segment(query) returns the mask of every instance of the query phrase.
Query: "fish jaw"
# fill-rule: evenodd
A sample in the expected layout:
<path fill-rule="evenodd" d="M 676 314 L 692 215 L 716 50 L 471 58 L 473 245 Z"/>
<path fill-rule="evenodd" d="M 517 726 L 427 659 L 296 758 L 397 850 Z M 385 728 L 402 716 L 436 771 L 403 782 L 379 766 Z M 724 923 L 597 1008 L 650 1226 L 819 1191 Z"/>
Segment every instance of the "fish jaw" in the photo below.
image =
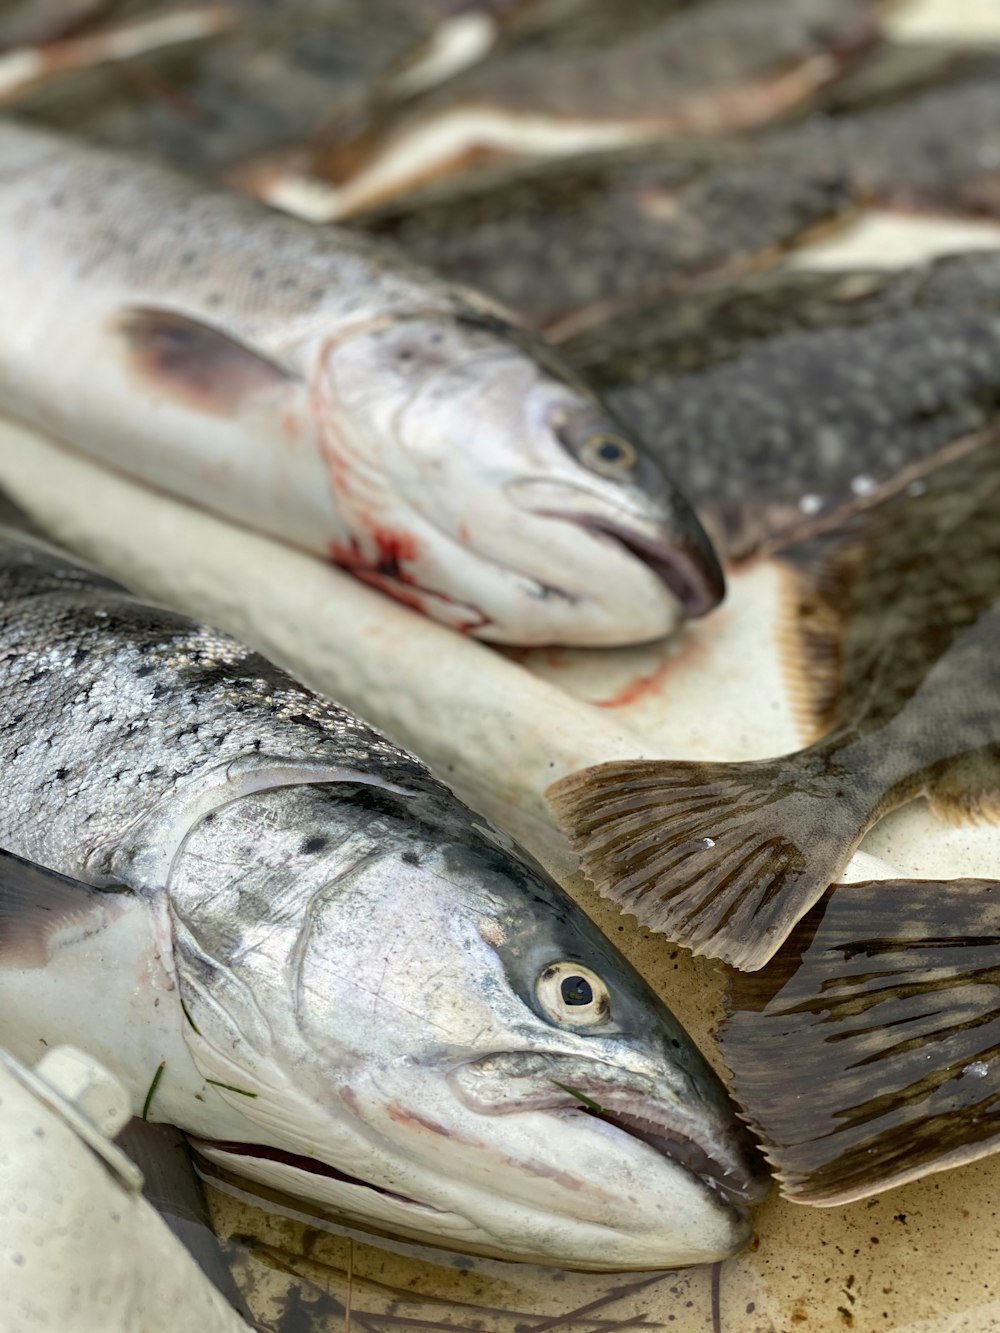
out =
<path fill-rule="evenodd" d="M 485 1074 L 477 1062 L 459 1069 L 447 1080 L 422 1076 L 431 1071 L 385 1069 L 352 1081 L 345 1096 L 355 1120 L 357 1167 L 271 1151 L 258 1144 L 200 1141 L 195 1146 L 210 1162 L 269 1190 L 310 1200 L 365 1225 L 475 1253 L 485 1253 L 507 1260 L 593 1271 L 648 1271 L 715 1261 L 739 1252 L 752 1237 L 749 1204 L 761 1196 L 761 1177 L 711 1160 L 682 1130 L 668 1132 L 666 1107 L 623 1088 L 618 1072 L 593 1064 L 589 1077 L 578 1062 L 554 1060 L 549 1071 L 530 1080 L 514 1079 L 515 1095 L 495 1097 L 497 1070 L 536 1060 L 534 1051 L 494 1056 Z M 577 1081 L 631 1106 L 630 1111 L 593 1113 L 552 1079 L 574 1063 Z"/>
<path fill-rule="evenodd" d="M 645 452 L 555 357 L 498 317 L 477 310 L 447 322 L 426 312 L 373 323 L 326 345 L 314 370 L 314 412 L 323 438 L 338 509 L 350 527 L 350 539 L 330 551 L 335 561 L 409 605 L 481 639 L 504 643 L 612 646 L 653 640 L 669 633 L 684 616 L 706 614 L 723 597 L 724 580 L 711 544 L 691 508 Z M 620 473 L 606 470 L 590 451 L 603 440 L 631 461 Z"/>
<path fill-rule="evenodd" d="M 463 808 L 439 796 L 317 786 L 257 793 L 234 802 L 192 832 L 173 869 L 171 892 L 179 986 L 193 1022 L 186 1035 L 194 1062 L 230 1113 L 245 1116 L 239 1137 L 199 1122 L 200 1152 L 232 1175 L 343 1215 L 357 1224 L 502 1258 L 597 1270 L 640 1270 L 707 1261 L 736 1251 L 750 1236 L 748 1208 L 760 1189 L 759 1168 L 721 1086 L 677 1022 L 558 887 L 517 854 L 500 834 L 456 828 Z M 607 988 L 610 1008 L 592 1033 L 550 1016 L 541 986 L 556 960 L 567 960 Z M 304 836 L 325 829 L 328 846 L 316 856 L 305 849 Z M 224 886 L 208 892 L 208 880 L 225 864 Z M 236 890 L 241 912 L 224 902 Z"/>
<path fill-rule="evenodd" d="M 725 593 L 724 576 L 711 544 L 697 520 L 692 522 L 686 504 L 678 496 L 674 505 L 653 521 L 637 506 L 610 506 L 605 498 L 579 486 L 531 478 L 510 487 L 510 499 L 539 518 L 571 523 L 593 538 L 605 553 L 616 546 L 643 564 L 672 595 L 678 605 L 675 619 L 701 617 L 718 606 Z M 615 594 L 626 590 L 615 584 Z"/>

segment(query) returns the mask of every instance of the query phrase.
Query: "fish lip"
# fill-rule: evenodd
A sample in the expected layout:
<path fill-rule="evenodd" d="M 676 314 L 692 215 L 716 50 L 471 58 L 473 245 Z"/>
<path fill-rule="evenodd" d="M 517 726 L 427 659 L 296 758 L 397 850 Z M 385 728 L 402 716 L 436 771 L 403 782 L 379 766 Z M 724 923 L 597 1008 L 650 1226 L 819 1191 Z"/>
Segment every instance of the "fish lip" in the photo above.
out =
<path fill-rule="evenodd" d="M 675 595 L 689 618 L 699 618 L 716 608 L 725 596 L 725 579 L 716 555 L 707 541 L 699 542 L 691 538 L 674 535 L 671 541 L 650 537 L 626 525 L 607 518 L 563 512 L 546 511 L 546 516 L 573 522 L 597 536 L 611 539 L 622 546 L 649 568 Z"/>
<path fill-rule="evenodd" d="M 578 1105 L 578 1111 L 601 1121 L 650 1146 L 662 1156 L 681 1165 L 708 1189 L 743 1215 L 763 1197 L 757 1181 L 748 1175 L 741 1177 L 711 1156 L 702 1144 L 692 1137 L 681 1132 L 666 1129 L 655 1121 L 624 1111 L 612 1111 Z"/>
<path fill-rule="evenodd" d="M 283 1150 L 272 1146 L 243 1141 L 215 1140 L 197 1136 L 190 1136 L 191 1145 L 196 1150 L 205 1149 L 229 1154 L 233 1156 L 269 1160 L 299 1170 L 305 1174 L 322 1176 L 369 1190 L 403 1205 L 431 1213 L 438 1213 L 442 1210 L 422 1201 L 414 1199 L 345 1172 L 319 1159 Z"/>
<path fill-rule="evenodd" d="M 744 1219 L 752 1205 L 764 1200 L 772 1182 L 760 1154 L 735 1118 L 729 1153 L 724 1142 L 718 1153 L 693 1131 L 693 1126 L 650 1090 L 647 1079 L 590 1059 L 585 1070 L 574 1059 L 564 1071 L 557 1056 L 549 1066 L 540 1068 L 530 1052 L 507 1052 L 459 1066 L 448 1078 L 462 1099 L 476 1111 L 488 1114 L 510 1114 L 529 1110 L 584 1113 L 645 1144 L 686 1171 L 720 1202 L 731 1207 Z M 641 1099 L 645 1115 L 621 1103 L 627 1099 L 632 1104 Z M 477 1086 L 477 1072 L 486 1074 L 487 1086 Z"/>

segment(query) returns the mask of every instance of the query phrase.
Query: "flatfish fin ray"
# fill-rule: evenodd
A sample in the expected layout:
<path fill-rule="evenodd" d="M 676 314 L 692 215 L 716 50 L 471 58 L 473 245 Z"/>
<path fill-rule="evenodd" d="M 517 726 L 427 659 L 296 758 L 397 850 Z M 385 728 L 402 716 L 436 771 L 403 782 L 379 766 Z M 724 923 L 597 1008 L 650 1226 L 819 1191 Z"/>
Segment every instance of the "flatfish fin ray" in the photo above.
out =
<path fill-rule="evenodd" d="M 929 1173 L 960 1165 L 1000 1149 L 1000 882 L 986 880 L 879 881 L 834 887 L 798 924 L 766 971 L 732 976 L 719 1042 L 742 1112 L 775 1168 L 783 1195 L 798 1202 L 826 1206 L 851 1202 Z"/>
<path fill-rule="evenodd" d="M 97 934 L 108 922 L 108 907 L 123 890 L 98 889 L 0 849 L 0 966 L 28 969 L 45 967 L 59 945 Z"/>
<path fill-rule="evenodd" d="M 645 924 L 697 953 L 720 958 L 736 967 L 752 970 L 764 966 L 796 922 L 838 876 L 859 842 L 880 813 L 881 793 L 867 788 L 863 778 L 827 765 L 822 745 L 784 758 L 751 762 L 711 763 L 640 760 L 602 764 L 566 776 L 545 793 L 585 872 L 600 892 Z"/>
<path fill-rule="evenodd" d="M 866 546 L 859 541 L 846 542 L 824 537 L 783 552 L 780 561 L 783 585 L 777 636 L 783 672 L 794 717 L 805 739 L 814 740 L 831 730 L 842 714 L 845 669 L 844 644 L 853 588 L 866 556 Z"/>

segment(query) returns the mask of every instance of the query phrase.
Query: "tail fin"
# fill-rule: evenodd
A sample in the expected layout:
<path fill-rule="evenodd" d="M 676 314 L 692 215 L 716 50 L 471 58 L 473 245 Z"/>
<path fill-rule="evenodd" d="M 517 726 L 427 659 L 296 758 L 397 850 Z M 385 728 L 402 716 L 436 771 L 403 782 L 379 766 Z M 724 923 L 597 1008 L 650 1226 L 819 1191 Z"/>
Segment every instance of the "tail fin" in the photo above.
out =
<path fill-rule="evenodd" d="M 767 962 L 802 915 L 836 879 L 874 817 L 877 801 L 827 760 L 822 745 L 780 759 L 740 763 L 700 763 L 644 760 L 607 763 L 573 773 L 550 786 L 546 795 L 594 887 L 645 924 L 698 953 L 720 958 L 742 969 L 755 970 Z"/>
<path fill-rule="evenodd" d="M 719 1041 L 732 1075 L 732 1089 L 776 1170 L 783 1195 L 799 1202 L 824 1206 L 845 1203 L 1000 1150 L 1000 882 L 958 881 L 887 881 L 837 887 L 800 922 L 773 964 L 764 974 L 734 977 Z"/>

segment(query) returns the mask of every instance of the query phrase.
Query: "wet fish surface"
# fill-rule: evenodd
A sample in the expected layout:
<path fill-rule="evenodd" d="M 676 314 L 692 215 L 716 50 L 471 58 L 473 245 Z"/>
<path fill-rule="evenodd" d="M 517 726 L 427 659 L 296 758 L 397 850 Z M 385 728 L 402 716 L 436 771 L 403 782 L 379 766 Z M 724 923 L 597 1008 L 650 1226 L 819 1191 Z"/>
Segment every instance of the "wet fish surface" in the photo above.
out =
<path fill-rule="evenodd" d="M 316 229 L 162 168 L 10 122 L 0 125 L 0 266 L 5 296 L 0 322 L 0 409 L 130 475 L 331 560 L 389 595 L 466 633 L 507 642 L 622 643 L 659 637 L 683 614 L 700 615 L 718 604 L 724 587 L 714 551 L 685 500 L 572 371 L 493 306 L 412 266 L 392 249 L 352 232 Z"/>
<path fill-rule="evenodd" d="M 18 110 L 49 127 L 83 131 L 103 144 L 143 149 L 190 171 L 218 173 L 245 158 L 352 123 L 369 100 L 391 95 L 392 82 L 447 23 L 453 5 L 393 0 L 334 0 L 263 4 L 256 0 L 226 0 L 229 22 L 202 40 L 145 50 L 126 61 L 100 61 L 100 39 L 108 24 L 90 30 L 96 64 L 68 77 L 57 62 L 38 90 L 17 96 Z M 133 21 L 149 20 L 167 8 L 160 3 L 130 8 Z"/>
<path fill-rule="evenodd" d="M 794 1201 L 822 1206 L 846 1203 L 996 1152 L 1000 1144 L 995 1111 L 1000 1093 L 1000 1061 L 997 1056 L 1000 885 L 994 880 L 884 881 L 834 887 L 799 923 L 765 971 L 733 976 L 720 1043 L 733 1075 L 733 1088 L 776 1170 L 783 1194 Z"/>
<path fill-rule="evenodd" d="M 733 561 L 776 546 L 849 504 L 935 465 L 945 450 L 995 419 L 1000 403 L 1000 252 L 963 255 L 901 271 L 783 272 L 758 275 L 700 292 L 691 292 L 602 323 L 562 345 L 563 353 L 593 382 L 615 413 L 642 437 L 654 442 L 662 464 L 694 504 L 720 551 Z"/>
<path fill-rule="evenodd" d="M 790 685 L 816 743 L 783 758 L 728 764 L 639 761 L 604 764 L 569 775 L 549 788 L 549 800 L 596 887 L 640 920 L 694 950 L 752 971 L 765 965 L 794 925 L 842 872 L 865 832 L 887 812 L 922 795 L 938 813 L 956 820 L 994 817 L 1000 810 L 1000 681 L 996 664 L 1000 616 L 1000 452 L 995 433 L 986 442 L 830 532 L 780 553 L 790 575 L 786 648 Z"/>
<path fill-rule="evenodd" d="M 1000 154 L 1000 105 L 995 95 L 998 66 L 991 71 L 850 114 L 823 117 L 735 141 L 717 141 L 702 148 L 657 145 L 569 163 L 557 173 L 535 167 L 447 190 L 427 191 L 358 220 L 379 234 L 390 237 L 416 258 L 457 279 L 485 289 L 561 341 L 630 308 L 659 304 L 695 286 L 772 266 L 792 248 L 849 222 L 860 208 L 872 206 L 939 215 L 996 216 Z"/>
<path fill-rule="evenodd" d="M 588 5 L 542 35 L 529 31 L 522 40 L 501 44 L 489 58 L 412 102 L 397 102 L 360 132 L 317 146 L 298 167 L 305 184 L 329 182 L 326 219 L 341 217 L 387 202 L 428 181 L 439 180 L 500 158 L 561 159 L 646 141 L 729 133 L 759 127 L 803 106 L 878 40 L 878 5 L 859 0 L 705 0 L 693 5 L 651 4 L 646 0 L 629 0 L 614 7 Z M 279 175 L 270 182 L 265 171 L 250 186 L 275 203 L 291 188 Z"/>
<path fill-rule="evenodd" d="M 41 546 L 5 536 L 0 544 L 0 678 L 7 706 L 2 755 L 9 795 L 0 814 L 2 1042 L 15 1054 L 70 1040 L 100 1059 L 129 1088 L 137 1114 L 185 1129 L 202 1155 L 249 1182 L 324 1206 L 362 1225 L 455 1248 L 586 1269 L 655 1268 L 712 1259 L 739 1249 L 751 1234 L 746 1205 L 766 1188 L 757 1161 L 719 1082 L 671 1014 L 566 895 L 507 838 L 468 810 L 417 761 L 341 708 L 315 695 L 239 643 L 182 616 L 142 604 L 108 580 Z"/>
<path fill-rule="evenodd" d="M 564 165 L 556 172 L 534 168 L 519 175 L 405 202 L 362 221 L 374 233 L 391 239 L 408 253 L 458 281 L 479 286 L 517 311 L 529 323 L 561 338 L 626 308 L 654 302 L 705 277 L 733 276 L 772 262 L 811 233 L 854 208 L 842 162 L 827 155 L 809 162 L 799 154 L 791 164 L 779 154 L 707 163 L 695 155 L 656 148 L 639 152 L 609 154 Z"/>

